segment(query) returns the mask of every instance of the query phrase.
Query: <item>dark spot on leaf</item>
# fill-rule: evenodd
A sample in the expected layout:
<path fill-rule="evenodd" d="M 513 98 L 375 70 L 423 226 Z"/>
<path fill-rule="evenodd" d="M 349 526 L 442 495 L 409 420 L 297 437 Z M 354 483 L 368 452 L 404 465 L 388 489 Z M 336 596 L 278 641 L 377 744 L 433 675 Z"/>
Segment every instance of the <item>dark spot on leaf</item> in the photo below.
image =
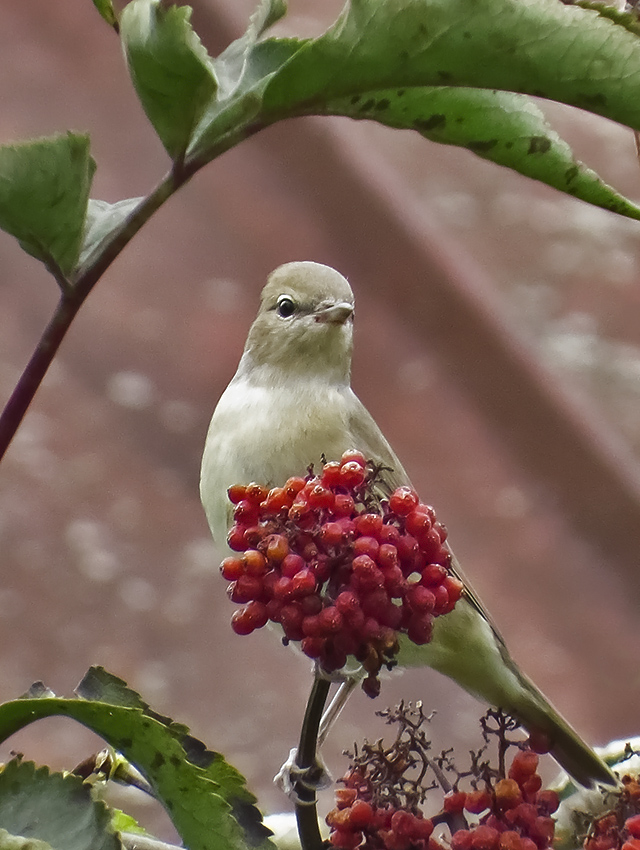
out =
<path fill-rule="evenodd" d="M 360 100 L 361 96 L 362 95 L 355 95 L 351 98 L 350 102 L 353 106 L 354 105 Z"/>
<path fill-rule="evenodd" d="M 375 107 L 376 111 L 381 111 L 385 110 L 389 108 L 390 102 L 388 98 L 383 98 L 376 103 Z"/>
<path fill-rule="evenodd" d="M 181 760 L 178 756 L 174 755 L 172 755 L 170 759 L 170 763 L 171 763 L 173 767 L 177 768 L 181 766 Z"/>
<path fill-rule="evenodd" d="M 120 739 L 118 746 L 119 749 L 127 749 L 131 747 L 133 743 L 132 739 L 130 738 L 123 738 L 125 739 Z"/>
<path fill-rule="evenodd" d="M 454 77 L 450 72 L 444 71 L 438 71 L 438 76 L 443 83 L 449 83 L 453 81 Z"/>
<path fill-rule="evenodd" d="M 443 128 L 446 124 L 446 116 L 443 114 L 434 114 L 426 119 L 416 119 L 413 121 L 413 125 L 418 131 L 427 132 L 439 128 Z"/>
<path fill-rule="evenodd" d="M 365 103 L 361 105 L 360 110 L 364 112 L 369 111 L 373 109 L 375 105 L 375 100 L 372 98 L 368 99 Z"/>
<path fill-rule="evenodd" d="M 568 185 L 577 178 L 579 174 L 579 166 L 575 165 L 567 169 L 565 173 L 565 180 Z"/>
<path fill-rule="evenodd" d="M 590 108 L 604 108 L 607 104 L 607 99 L 605 95 L 600 93 L 592 95 L 583 95 L 580 99 L 580 103 Z"/>
<path fill-rule="evenodd" d="M 401 89 L 397 91 L 396 94 L 398 97 L 402 97 L 405 95 L 406 91 L 405 89 Z"/>
<path fill-rule="evenodd" d="M 471 32 L 467 31 L 463 31 L 462 35 L 464 39 L 471 39 L 472 37 L 472 36 Z"/>
<path fill-rule="evenodd" d="M 152 768 L 157 770 L 165 764 L 165 758 L 161 752 L 157 751 L 155 755 L 151 764 Z"/>
<path fill-rule="evenodd" d="M 455 123 L 458 124 L 462 124 L 464 121 L 464 117 L 460 116 L 456 118 Z"/>
<path fill-rule="evenodd" d="M 551 147 L 551 142 L 547 137 L 541 136 L 534 136 L 530 138 L 529 148 L 527 152 L 529 154 L 542 154 L 548 152 Z"/>
<path fill-rule="evenodd" d="M 493 148 L 498 144 L 498 139 L 490 139 L 492 140 L 480 141 L 472 141 L 467 143 L 466 147 L 472 151 L 479 153 L 485 153 L 489 151 Z"/>
<path fill-rule="evenodd" d="M 426 36 L 428 31 L 426 25 L 425 27 L 424 23 L 420 22 L 418 26 L 418 30 L 421 35 Z"/>
<path fill-rule="evenodd" d="M 513 142 L 506 142 L 505 144 L 505 148 L 507 149 L 511 149 L 513 146 Z"/>
<path fill-rule="evenodd" d="M 228 801 L 231 806 L 233 815 L 236 819 L 243 830 L 245 838 L 250 845 L 255 846 L 261 845 L 273 833 L 269 828 L 265 826 L 262 820 L 262 815 L 255 805 L 250 802 L 236 798 L 230 798 Z"/>

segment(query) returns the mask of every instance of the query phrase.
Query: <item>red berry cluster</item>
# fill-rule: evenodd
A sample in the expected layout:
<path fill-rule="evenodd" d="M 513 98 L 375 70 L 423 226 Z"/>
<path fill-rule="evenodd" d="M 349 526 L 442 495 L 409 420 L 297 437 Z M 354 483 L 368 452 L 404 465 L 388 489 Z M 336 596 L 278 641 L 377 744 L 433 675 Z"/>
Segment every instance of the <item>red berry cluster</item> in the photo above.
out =
<path fill-rule="evenodd" d="M 621 778 L 622 789 L 618 794 L 617 803 L 613 806 L 608 806 L 609 810 L 604 816 L 595 820 L 591 825 L 588 836 L 584 842 L 584 850 L 640 850 L 640 784 L 637 778 L 626 775 Z"/>
<path fill-rule="evenodd" d="M 539 757 L 532 750 L 519 750 L 514 757 L 507 778 L 499 779 L 492 788 L 467 792 L 461 791 L 450 793 L 444 799 L 444 811 L 450 813 L 467 813 L 480 816 L 477 825 L 468 829 L 459 829 L 451 835 L 451 850 L 545 850 L 552 846 L 555 823 L 551 815 L 558 807 L 560 801 L 555 791 L 541 789 L 542 781 L 537 771 Z"/>
<path fill-rule="evenodd" d="M 336 790 L 336 807 L 325 818 L 331 830 L 330 841 L 332 845 L 343 850 L 352 850 L 358 846 L 366 850 L 428 850 L 434 825 L 430 819 L 424 817 L 420 810 L 410 811 L 389 804 L 376 805 L 373 798 L 371 784 L 359 770 L 352 770 L 341 780 L 346 787 Z"/>
<path fill-rule="evenodd" d="M 431 507 L 422 504 L 412 487 L 398 487 L 385 502 L 376 497 L 377 472 L 361 453 L 350 450 L 337 462 L 325 463 L 320 474 L 291 478 L 282 486 L 268 490 L 257 484 L 233 485 L 228 494 L 234 506 L 234 524 L 228 536 L 229 547 L 242 555 L 225 559 L 221 566 L 222 575 L 231 582 L 228 590 L 231 600 L 244 606 L 233 614 L 232 627 L 239 634 L 248 634 L 271 621 L 282 625 L 285 642 L 299 642 L 303 651 L 329 673 L 343 668 L 352 655 L 368 673 L 362 687 L 371 697 L 379 693 L 378 673 L 383 665 L 392 666 L 400 632 L 419 645 L 430 642 L 434 617 L 451 612 L 463 589 L 462 582 L 449 571 L 451 556 L 445 544 L 446 532 Z"/>

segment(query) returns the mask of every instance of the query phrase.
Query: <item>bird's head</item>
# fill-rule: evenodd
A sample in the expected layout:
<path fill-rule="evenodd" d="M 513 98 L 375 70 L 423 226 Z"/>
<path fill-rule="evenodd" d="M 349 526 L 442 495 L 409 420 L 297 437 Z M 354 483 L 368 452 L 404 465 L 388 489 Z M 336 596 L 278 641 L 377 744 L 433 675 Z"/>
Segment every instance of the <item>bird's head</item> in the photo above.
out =
<path fill-rule="evenodd" d="M 271 380 L 285 377 L 322 379 L 334 384 L 348 383 L 350 374 L 354 304 L 353 293 L 346 279 L 331 267 L 312 262 L 292 262 L 279 267 L 270 276 L 262 292 L 259 312 L 249 332 L 243 358 L 244 364 L 254 373 L 267 371 Z"/>

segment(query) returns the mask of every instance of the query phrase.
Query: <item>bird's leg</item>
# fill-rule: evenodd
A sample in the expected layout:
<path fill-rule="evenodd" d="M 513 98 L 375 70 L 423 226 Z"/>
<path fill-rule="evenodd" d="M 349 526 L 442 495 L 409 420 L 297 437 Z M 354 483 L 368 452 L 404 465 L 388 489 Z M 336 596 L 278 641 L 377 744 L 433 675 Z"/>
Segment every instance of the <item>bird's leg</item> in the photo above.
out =
<path fill-rule="evenodd" d="M 320 723 L 318 735 L 318 748 L 322 747 L 334 723 L 337 719 L 354 689 L 358 683 L 359 679 L 355 676 L 349 676 L 340 683 L 339 687 L 330 704 L 322 716 Z"/>

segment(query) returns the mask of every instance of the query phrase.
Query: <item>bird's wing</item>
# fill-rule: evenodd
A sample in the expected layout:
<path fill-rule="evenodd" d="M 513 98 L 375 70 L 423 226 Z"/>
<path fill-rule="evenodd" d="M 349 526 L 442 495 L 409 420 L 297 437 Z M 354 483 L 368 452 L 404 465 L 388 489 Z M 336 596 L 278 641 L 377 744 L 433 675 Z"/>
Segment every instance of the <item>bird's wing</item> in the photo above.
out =
<path fill-rule="evenodd" d="M 395 488 L 404 485 L 412 486 L 409 477 L 396 455 L 373 418 L 356 396 L 352 394 L 349 428 L 353 438 L 354 447 L 363 452 L 367 458 L 383 465 L 379 481 L 379 487 L 382 496 L 388 498 Z M 463 572 L 455 555 L 449 547 L 451 555 L 450 572 L 464 584 L 464 597 L 489 624 L 499 645 L 506 651 L 506 644 L 500 632 Z"/>

